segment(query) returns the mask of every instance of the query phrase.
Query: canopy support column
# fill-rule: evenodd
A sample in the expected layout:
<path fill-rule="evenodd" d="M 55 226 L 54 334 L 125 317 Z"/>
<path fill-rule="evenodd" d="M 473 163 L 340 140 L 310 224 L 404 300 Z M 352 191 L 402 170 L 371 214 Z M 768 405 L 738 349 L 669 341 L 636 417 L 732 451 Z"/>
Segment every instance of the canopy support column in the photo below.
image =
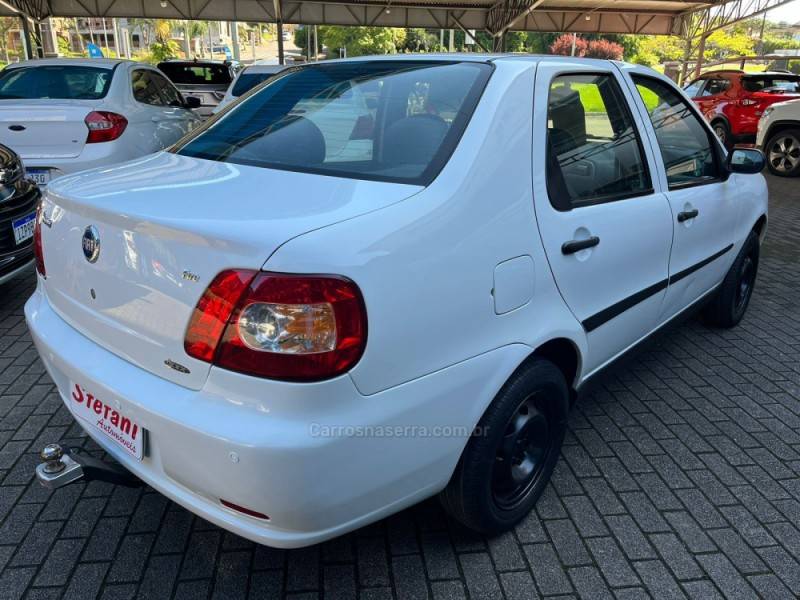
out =
<path fill-rule="evenodd" d="M 26 15 L 20 14 L 19 18 L 20 18 L 22 26 L 23 40 L 25 50 L 26 58 L 29 60 L 34 58 L 32 43 L 31 38 L 31 33 L 28 19 Z"/>

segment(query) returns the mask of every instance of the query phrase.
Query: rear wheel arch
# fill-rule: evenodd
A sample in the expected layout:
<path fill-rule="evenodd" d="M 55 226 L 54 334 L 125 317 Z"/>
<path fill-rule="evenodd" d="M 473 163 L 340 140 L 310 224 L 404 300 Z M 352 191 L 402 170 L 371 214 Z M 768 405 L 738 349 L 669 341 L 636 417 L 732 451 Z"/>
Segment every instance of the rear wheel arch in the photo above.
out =
<path fill-rule="evenodd" d="M 762 214 L 758 219 L 751 230 L 756 233 L 759 238 L 760 242 L 763 243 L 765 232 L 766 234 L 767 214 Z"/>
<path fill-rule="evenodd" d="M 577 346 L 572 340 L 562 337 L 558 337 L 550 340 L 539 345 L 526 359 L 523 363 L 524 364 L 537 358 L 543 358 L 553 363 L 563 374 L 567 385 L 569 389 L 574 391 L 577 386 L 577 380 L 581 365 L 581 357 L 580 352 Z"/>
<path fill-rule="evenodd" d="M 769 142 L 772 137 L 782 131 L 790 129 L 796 129 L 800 128 L 800 121 L 782 120 L 784 121 L 777 121 L 771 124 L 763 139 L 765 145 Z"/>

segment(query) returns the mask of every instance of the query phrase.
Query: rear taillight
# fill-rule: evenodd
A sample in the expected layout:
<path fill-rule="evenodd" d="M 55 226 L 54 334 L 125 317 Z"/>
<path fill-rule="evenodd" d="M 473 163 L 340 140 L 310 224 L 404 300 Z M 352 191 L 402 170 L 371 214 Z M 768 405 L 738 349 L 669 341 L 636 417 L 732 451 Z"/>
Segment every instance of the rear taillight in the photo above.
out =
<path fill-rule="evenodd" d="M 120 137 L 126 128 L 128 123 L 127 119 L 123 116 L 116 113 L 104 111 L 93 111 L 86 116 L 85 122 L 89 130 L 86 143 L 96 143 L 112 141 Z"/>
<path fill-rule="evenodd" d="M 365 307 L 358 287 L 351 280 L 336 276 L 305 276 L 241 270 L 231 270 L 220 273 L 208 287 L 193 313 L 185 339 L 185 351 L 191 356 L 227 369 L 261 377 L 298 381 L 321 380 L 341 374 L 354 366 L 362 355 L 366 342 L 367 323 Z"/>
<path fill-rule="evenodd" d="M 34 249 L 36 269 L 38 273 L 44 277 L 46 277 L 46 272 L 43 253 L 42 232 L 41 227 L 43 216 L 43 208 L 41 202 L 37 209 L 37 211 L 34 226 Z"/>

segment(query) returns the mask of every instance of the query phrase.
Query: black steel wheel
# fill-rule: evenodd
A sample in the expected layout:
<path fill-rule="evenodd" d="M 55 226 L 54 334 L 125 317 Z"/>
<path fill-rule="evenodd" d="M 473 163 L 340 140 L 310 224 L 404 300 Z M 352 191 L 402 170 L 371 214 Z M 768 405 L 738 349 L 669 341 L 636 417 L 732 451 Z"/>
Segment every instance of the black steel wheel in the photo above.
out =
<path fill-rule="evenodd" d="M 751 299 L 755 284 L 759 262 L 760 244 L 757 234 L 753 231 L 749 235 L 719 288 L 703 311 L 704 320 L 710 325 L 718 327 L 729 328 L 735 326 L 743 317 Z"/>
<path fill-rule="evenodd" d="M 534 357 L 521 366 L 498 393 L 481 418 L 474 436 L 469 440 L 450 482 L 440 496 L 443 504 L 450 514 L 470 528 L 483 533 L 494 534 L 510 529 L 526 516 L 546 487 L 559 456 L 565 432 L 569 400 L 568 387 L 560 370 L 550 361 Z"/>

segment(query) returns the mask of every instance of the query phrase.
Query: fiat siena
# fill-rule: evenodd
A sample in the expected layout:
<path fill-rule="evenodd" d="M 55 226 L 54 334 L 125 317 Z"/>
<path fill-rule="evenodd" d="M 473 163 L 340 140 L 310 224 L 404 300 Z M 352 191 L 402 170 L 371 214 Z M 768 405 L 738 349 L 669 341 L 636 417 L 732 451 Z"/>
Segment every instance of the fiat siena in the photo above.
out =
<path fill-rule="evenodd" d="M 690 100 L 668 80 L 646 68 L 604 61 L 549 57 L 425 56 L 336 61 L 293 68 L 211 120 L 171 150 L 113 168 L 60 178 L 46 191 L 36 227 L 38 285 L 25 310 L 35 344 L 66 405 L 89 435 L 121 464 L 155 489 L 210 521 L 260 543 L 281 547 L 305 546 L 347 532 L 438 493 L 452 516 L 481 533 L 507 530 L 527 514 L 547 484 L 564 438 L 568 408 L 581 384 L 615 358 L 689 307 L 702 307 L 708 324 L 729 328 L 741 320 L 751 298 L 768 211 L 762 154 L 754 149 L 727 154 Z"/>

